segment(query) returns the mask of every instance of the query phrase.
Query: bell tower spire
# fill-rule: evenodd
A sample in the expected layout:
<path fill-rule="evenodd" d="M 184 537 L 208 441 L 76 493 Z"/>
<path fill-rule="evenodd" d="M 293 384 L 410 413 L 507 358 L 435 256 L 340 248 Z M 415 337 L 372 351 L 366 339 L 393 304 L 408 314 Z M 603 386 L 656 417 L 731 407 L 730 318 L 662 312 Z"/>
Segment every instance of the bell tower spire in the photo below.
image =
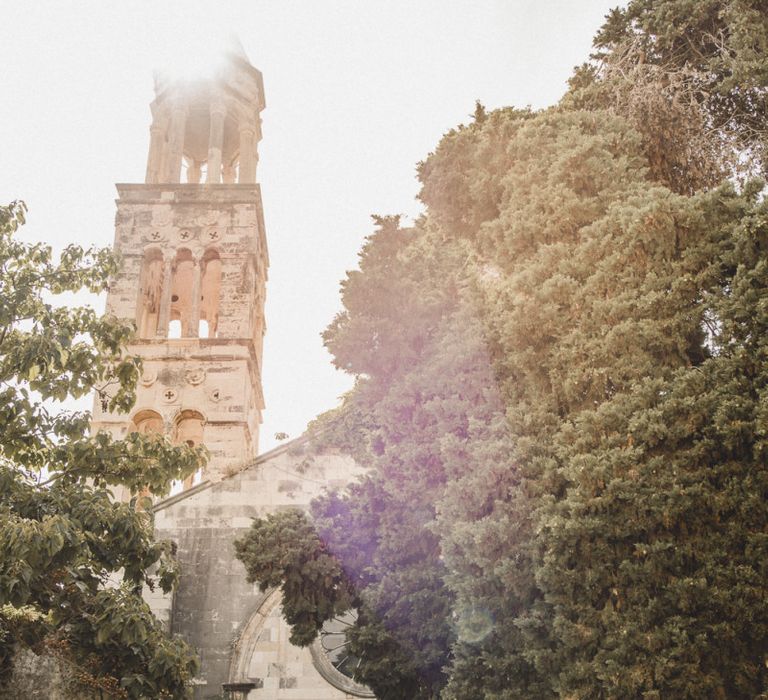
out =
<path fill-rule="evenodd" d="M 251 184 L 256 183 L 257 145 L 261 137 L 260 113 L 265 107 L 261 72 L 252 68 L 240 46 L 237 51 L 226 54 L 226 63 L 218 68 L 214 78 L 202 80 L 171 80 L 161 74 L 156 77 L 156 97 L 151 106 L 153 118 L 150 130 L 150 142 L 146 174 L 146 184 L 187 182 L 191 184 L 199 184 L 205 170 L 205 184 Z"/>
<path fill-rule="evenodd" d="M 178 443 L 204 444 L 212 454 L 206 473 L 197 477 L 214 480 L 257 454 L 263 400 L 261 376 L 264 305 L 268 260 L 260 187 L 256 184 L 257 146 L 261 136 L 261 112 L 265 106 L 262 76 L 241 50 L 229 53 L 213 77 L 199 80 L 173 80 L 162 76 L 156 77 L 145 184 L 119 184 L 114 247 L 121 257 L 122 267 L 112 284 L 107 298 L 107 312 L 136 322 L 137 337 L 129 349 L 144 360 L 134 413 L 128 416 L 105 412 L 97 400 L 92 426 L 121 436 L 131 431 L 162 432 Z"/>

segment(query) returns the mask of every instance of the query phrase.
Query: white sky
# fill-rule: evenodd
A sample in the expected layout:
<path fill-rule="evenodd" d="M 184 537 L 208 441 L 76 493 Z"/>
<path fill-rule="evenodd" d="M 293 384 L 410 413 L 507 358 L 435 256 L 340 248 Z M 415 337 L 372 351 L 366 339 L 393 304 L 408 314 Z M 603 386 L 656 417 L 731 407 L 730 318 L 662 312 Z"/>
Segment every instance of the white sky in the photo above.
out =
<path fill-rule="evenodd" d="M 340 308 L 338 285 L 347 270 L 355 267 L 362 239 L 371 232 L 370 214 L 404 214 L 407 221 L 420 213 L 414 165 L 428 155 L 445 131 L 470 118 L 476 98 L 489 107 L 550 105 L 560 97 L 573 67 L 587 57 L 593 35 L 616 0 L 339 0 L 284 0 L 151 2 L 4 0 L 0 40 L 0 203 L 25 198 L 30 210 L 25 236 L 61 246 L 71 241 L 108 246 L 113 240 L 115 182 L 144 182 L 154 69 L 172 64 L 201 65 L 228 32 L 237 34 L 253 65 L 263 71 L 266 96 L 258 178 L 262 186 L 270 258 L 263 384 L 267 406 L 260 441 L 261 452 L 275 445 L 274 432 L 283 431 L 295 438 L 315 415 L 336 405 L 338 396 L 351 386 L 351 378 L 333 369 L 319 335 Z"/>

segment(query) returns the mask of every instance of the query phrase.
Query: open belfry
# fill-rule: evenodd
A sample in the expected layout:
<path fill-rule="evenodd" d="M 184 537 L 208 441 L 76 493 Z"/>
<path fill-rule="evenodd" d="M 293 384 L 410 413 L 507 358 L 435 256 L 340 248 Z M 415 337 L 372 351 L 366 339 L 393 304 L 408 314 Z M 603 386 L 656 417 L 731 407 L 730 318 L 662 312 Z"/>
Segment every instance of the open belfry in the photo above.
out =
<path fill-rule="evenodd" d="M 241 50 L 231 53 L 213 78 L 196 81 L 156 79 L 145 184 L 118 184 L 115 246 L 123 267 L 110 286 L 106 312 L 136 322 L 137 335 L 129 350 L 144 360 L 135 407 L 130 415 L 109 413 L 97 396 L 92 427 L 121 437 L 133 431 L 162 434 L 176 444 L 205 445 L 211 457 L 205 470 L 177 486 L 176 493 L 153 504 L 156 538 L 175 541 L 182 572 L 179 586 L 172 596 L 146 590 L 145 598 L 169 631 L 184 638 L 198 653 L 202 667 L 194 683 L 194 698 L 277 698 L 283 700 L 327 700 L 374 696 L 351 678 L 355 667 L 345 651 L 344 620 L 331 621 L 310 648 L 293 647 L 288 640 L 290 630 L 281 617 L 279 591 L 262 591 L 247 582 L 244 567 L 235 557 L 233 542 L 257 518 L 285 508 L 304 508 L 326 488 L 342 488 L 362 471 L 349 456 L 332 451 L 308 454 L 302 437 L 260 456 L 258 452 L 258 431 L 264 404 L 261 381 L 264 310 L 268 257 L 260 188 L 256 182 L 257 148 L 265 103 L 262 76 Z"/>

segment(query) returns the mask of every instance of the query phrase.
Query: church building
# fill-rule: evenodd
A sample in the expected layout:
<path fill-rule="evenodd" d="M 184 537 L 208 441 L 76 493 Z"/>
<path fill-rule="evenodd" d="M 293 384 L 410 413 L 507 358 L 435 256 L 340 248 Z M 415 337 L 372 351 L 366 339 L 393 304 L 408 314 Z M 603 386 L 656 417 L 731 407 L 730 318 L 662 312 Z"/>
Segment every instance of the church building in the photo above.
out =
<path fill-rule="evenodd" d="M 135 321 L 138 335 L 129 350 L 144 360 L 135 407 L 130 415 L 108 413 L 96 400 L 92 430 L 107 430 L 119 438 L 133 431 L 164 434 L 178 444 L 204 445 L 211 453 L 207 468 L 176 487 L 174 494 L 154 503 L 156 537 L 175 541 L 182 570 L 180 585 L 172 596 L 147 592 L 147 600 L 171 633 L 180 635 L 197 651 L 202 666 L 194 687 L 195 699 L 232 698 L 295 700 L 328 700 L 374 697 L 370 691 L 353 680 L 355 660 L 345 652 L 344 618 L 329 622 L 311 647 L 302 649 L 289 644 L 289 629 L 281 617 L 280 594 L 248 583 L 243 565 L 235 558 L 233 542 L 250 527 L 251 519 L 287 508 L 304 508 L 325 489 L 342 488 L 360 473 L 360 468 L 343 453 L 305 455 L 302 438 L 260 455 L 258 451 L 259 426 L 264 405 L 261 379 L 265 296 L 269 259 L 257 168 L 264 94 L 262 75 L 237 51 L 214 78 L 198 81 L 156 80 L 145 183 L 119 184 L 114 245 L 123 265 L 110 287 L 106 312 Z"/>

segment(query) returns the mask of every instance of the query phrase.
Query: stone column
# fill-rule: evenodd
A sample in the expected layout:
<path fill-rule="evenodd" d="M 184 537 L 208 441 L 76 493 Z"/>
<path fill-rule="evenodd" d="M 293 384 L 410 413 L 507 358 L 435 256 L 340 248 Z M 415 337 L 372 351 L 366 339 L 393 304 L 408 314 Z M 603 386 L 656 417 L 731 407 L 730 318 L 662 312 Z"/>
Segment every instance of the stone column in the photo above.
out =
<path fill-rule="evenodd" d="M 194 262 L 192 288 L 191 293 L 191 306 L 189 316 L 189 321 L 190 327 L 185 335 L 188 337 L 198 337 L 199 333 L 201 281 L 202 269 L 201 261 L 195 260 Z"/>
<path fill-rule="evenodd" d="M 239 167 L 239 183 L 255 183 L 256 171 L 256 163 L 254 137 L 255 129 L 249 125 L 240 126 L 240 137 L 239 150 L 240 154 Z"/>
<path fill-rule="evenodd" d="M 224 184 L 233 184 L 235 181 L 235 168 L 230 164 L 228 165 L 223 165 L 222 170 L 223 176 L 223 180 Z"/>
<path fill-rule="evenodd" d="M 188 183 L 197 184 L 200 182 L 201 172 L 201 165 L 200 161 L 194 160 L 190 160 L 188 165 L 187 172 L 187 179 Z"/>
<path fill-rule="evenodd" d="M 186 110 L 184 106 L 180 105 L 176 105 L 173 110 L 171 120 L 169 136 L 167 168 L 165 181 L 169 183 L 178 183 L 180 178 L 184 141 L 184 137 L 186 126 Z"/>
<path fill-rule="evenodd" d="M 165 259 L 163 265 L 163 271 L 162 288 L 159 312 L 157 334 L 158 337 L 167 338 L 170 319 L 171 298 L 172 276 L 172 260 Z"/>
<path fill-rule="evenodd" d="M 219 184 L 221 180 L 222 156 L 224 129 L 224 123 L 226 115 L 226 108 L 223 103 L 216 102 L 211 105 L 210 122 L 210 130 L 208 152 L 207 183 L 212 184 Z"/>
<path fill-rule="evenodd" d="M 159 182 L 163 159 L 163 128 L 155 119 L 150 128 L 150 142 L 145 182 L 149 184 Z"/>

